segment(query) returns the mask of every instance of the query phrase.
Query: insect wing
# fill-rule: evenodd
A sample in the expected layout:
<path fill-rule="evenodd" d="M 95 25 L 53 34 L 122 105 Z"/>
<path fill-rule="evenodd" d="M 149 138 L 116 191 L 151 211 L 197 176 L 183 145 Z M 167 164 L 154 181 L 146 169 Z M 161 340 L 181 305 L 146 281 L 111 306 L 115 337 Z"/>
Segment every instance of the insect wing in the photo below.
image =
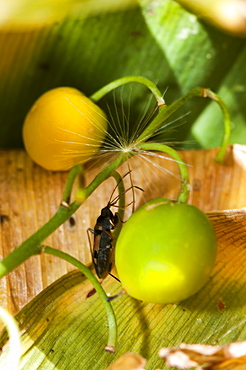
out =
<path fill-rule="evenodd" d="M 100 241 L 101 237 L 101 231 L 96 229 L 92 230 L 94 229 L 89 228 L 88 230 L 87 228 L 87 233 L 90 246 L 91 253 L 92 257 L 92 261 L 97 273 L 98 250 L 99 250 Z M 90 233 L 94 235 L 93 241 L 91 240 Z"/>
<path fill-rule="evenodd" d="M 96 269 L 98 277 L 105 279 L 111 270 L 112 266 L 112 248 L 109 244 L 108 248 L 102 249 L 99 250 L 98 255 L 98 263 Z"/>
<path fill-rule="evenodd" d="M 111 241 L 112 243 L 112 237 L 110 232 L 105 230 L 104 229 L 101 233 L 100 238 L 97 255 L 97 266 L 96 270 L 99 277 L 103 279 L 106 277 L 111 270 L 112 262 L 111 263 L 112 257 L 112 246 Z"/>

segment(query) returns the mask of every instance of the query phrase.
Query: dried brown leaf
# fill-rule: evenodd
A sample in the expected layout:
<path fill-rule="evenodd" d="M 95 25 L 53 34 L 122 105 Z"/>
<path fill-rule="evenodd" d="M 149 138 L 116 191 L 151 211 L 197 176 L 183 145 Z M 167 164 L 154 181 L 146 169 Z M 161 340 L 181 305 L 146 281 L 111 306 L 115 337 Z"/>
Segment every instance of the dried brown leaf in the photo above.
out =
<path fill-rule="evenodd" d="M 213 369 L 214 370 L 245 370 L 246 368 L 246 356 L 242 356 L 242 357 L 235 359 L 228 360 L 220 364 L 214 366 Z"/>
<path fill-rule="evenodd" d="M 214 370 L 246 369 L 246 341 L 242 341 L 219 346 L 204 345 L 198 344 L 187 344 L 181 343 L 178 347 L 170 348 L 161 348 L 159 354 L 161 358 L 165 359 L 167 365 L 178 368 L 182 369 L 186 369 L 192 367 L 196 367 L 202 365 L 209 369 Z"/>

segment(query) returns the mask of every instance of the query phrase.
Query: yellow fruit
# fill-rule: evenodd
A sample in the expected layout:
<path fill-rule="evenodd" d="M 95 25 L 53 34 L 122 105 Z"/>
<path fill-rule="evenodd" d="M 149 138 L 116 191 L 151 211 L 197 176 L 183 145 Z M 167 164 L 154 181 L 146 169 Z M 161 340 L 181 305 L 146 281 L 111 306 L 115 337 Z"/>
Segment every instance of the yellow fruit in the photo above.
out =
<path fill-rule="evenodd" d="M 26 117 L 23 128 L 23 138 L 25 147 L 28 154 L 36 163 L 48 170 L 61 171 L 70 169 L 73 165 L 86 162 L 97 152 L 101 144 L 104 139 L 107 128 L 107 120 L 105 114 L 98 106 L 76 89 L 68 87 L 61 87 L 49 91 L 42 95 L 33 105 Z"/>

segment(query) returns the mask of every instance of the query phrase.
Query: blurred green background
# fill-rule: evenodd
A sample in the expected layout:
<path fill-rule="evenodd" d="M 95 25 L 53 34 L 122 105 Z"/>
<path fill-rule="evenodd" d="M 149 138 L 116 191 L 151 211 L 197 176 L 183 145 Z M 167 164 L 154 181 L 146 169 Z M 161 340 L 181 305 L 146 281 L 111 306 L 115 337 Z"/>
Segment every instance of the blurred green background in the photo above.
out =
<path fill-rule="evenodd" d="M 1 26 L 0 34 L 0 148 L 14 148 L 23 146 L 21 131 L 25 115 L 33 103 L 43 92 L 58 86 L 71 86 L 79 89 L 88 95 L 115 79 L 129 75 L 141 75 L 154 81 L 163 92 L 167 90 L 165 98 L 168 105 L 196 86 L 209 87 L 223 98 L 231 112 L 233 128 L 232 143 L 246 144 L 246 43 L 245 39 L 227 34 L 209 25 L 184 9 L 178 3 L 167 0 L 146 0 L 129 7 L 129 1 L 123 6 L 123 0 L 120 7 L 110 11 L 112 2 L 102 2 L 106 7 L 96 9 L 97 1 L 93 0 L 93 7 L 98 11 L 83 11 L 83 6 L 65 16 L 60 16 L 52 22 L 44 22 L 37 26 Z M 177 117 L 189 113 L 184 120 L 185 124 L 181 126 L 171 135 L 173 140 L 190 141 L 182 147 L 211 147 L 219 145 L 223 130 L 221 112 L 216 104 L 204 99 L 196 98 L 178 112 Z M 131 98 L 131 116 L 133 120 L 141 115 L 148 101 L 148 93 L 145 88 L 141 89 L 133 86 L 130 94 L 128 88 L 121 90 L 121 100 Z M 113 104 L 114 97 L 113 94 L 107 96 L 108 105 Z M 28 14 L 28 7 L 24 7 L 23 13 Z"/>

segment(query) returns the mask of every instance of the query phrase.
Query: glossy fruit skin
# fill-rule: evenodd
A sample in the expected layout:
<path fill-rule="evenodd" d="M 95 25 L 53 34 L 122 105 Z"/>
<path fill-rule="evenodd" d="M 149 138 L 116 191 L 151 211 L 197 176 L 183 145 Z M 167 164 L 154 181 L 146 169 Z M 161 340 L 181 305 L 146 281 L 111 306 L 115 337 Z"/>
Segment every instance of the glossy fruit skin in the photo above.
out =
<path fill-rule="evenodd" d="M 41 166 L 49 170 L 60 171 L 67 170 L 76 164 L 88 161 L 98 150 L 101 144 L 104 139 L 107 128 L 107 120 L 103 111 L 88 98 L 79 91 L 73 88 L 67 87 L 60 87 L 49 91 L 42 95 L 33 105 L 26 117 L 23 128 L 23 138 L 25 147 L 27 152 L 32 159 Z"/>
<path fill-rule="evenodd" d="M 191 205 L 174 203 L 162 198 L 157 198 L 143 205 L 131 216 L 123 227 L 116 244 L 115 264 L 122 286 L 131 297 L 150 303 L 177 303 L 191 296 L 200 290 L 207 281 L 214 266 L 217 249 L 217 244 L 215 232 L 207 216 L 199 209 Z"/>

